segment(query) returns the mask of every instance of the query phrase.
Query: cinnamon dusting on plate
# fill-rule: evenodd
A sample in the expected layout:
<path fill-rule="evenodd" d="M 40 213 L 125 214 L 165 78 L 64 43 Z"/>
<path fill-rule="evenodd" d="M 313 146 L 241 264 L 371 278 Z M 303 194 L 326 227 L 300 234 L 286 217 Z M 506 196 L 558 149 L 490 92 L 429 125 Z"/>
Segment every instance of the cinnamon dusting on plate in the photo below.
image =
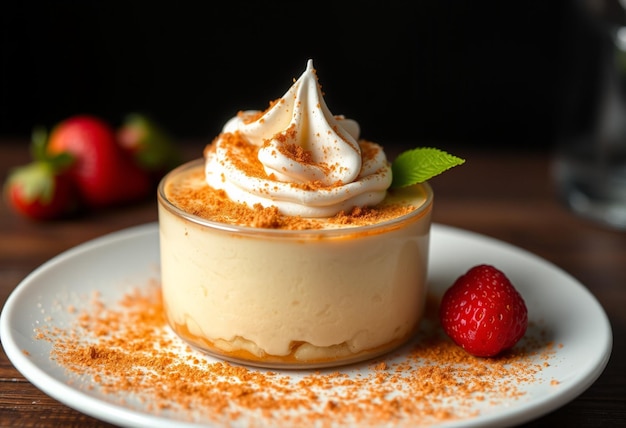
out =
<path fill-rule="evenodd" d="M 366 425 L 421 426 L 470 418 L 480 415 L 483 406 L 499 406 L 524 397 L 524 385 L 542 381 L 558 388 L 556 379 L 541 380 L 541 371 L 552 358 L 558 346 L 548 340 L 546 331 L 533 324 L 527 334 L 514 349 L 498 358 L 475 358 L 452 343 L 442 332 L 436 320 L 438 300 L 430 296 L 420 332 L 410 344 L 384 357 L 345 368 L 304 371 L 278 371 L 243 367 L 210 357 L 188 347 L 167 327 L 158 281 L 131 290 L 116 302 L 105 302 L 97 293 L 81 308 L 66 308 L 75 321 L 67 327 L 43 325 L 36 330 L 35 339 L 50 341 L 52 348 L 50 357 L 69 372 L 74 387 L 93 391 L 120 405 L 147 411 L 166 418 L 224 426 L 243 421 L 245 426 L 343 426 Z"/>

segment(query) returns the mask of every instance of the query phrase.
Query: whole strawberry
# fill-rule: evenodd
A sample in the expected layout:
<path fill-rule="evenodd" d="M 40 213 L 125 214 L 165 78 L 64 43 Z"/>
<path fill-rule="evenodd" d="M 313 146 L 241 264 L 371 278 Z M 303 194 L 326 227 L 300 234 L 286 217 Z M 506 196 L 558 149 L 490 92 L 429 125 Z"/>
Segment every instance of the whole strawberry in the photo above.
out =
<path fill-rule="evenodd" d="M 28 218 L 35 220 L 49 220 L 61 218 L 73 212 L 77 206 L 76 196 L 73 184 L 68 175 L 62 172 L 56 171 L 51 163 L 38 160 L 14 169 L 10 174 L 4 186 L 4 197 L 10 207 L 16 212 Z"/>
<path fill-rule="evenodd" d="M 440 322 L 446 334 L 457 344 L 473 355 L 480 357 L 491 357 L 513 347 L 525 334 L 528 322 L 527 307 L 522 297 L 507 277 L 498 269 L 490 265 L 479 265 L 472 268 L 465 274 L 458 278 L 452 286 L 445 292 L 440 305 Z"/>
<path fill-rule="evenodd" d="M 150 179 L 147 173 L 139 168 L 128 154 L 118 145 L 114 131 L 110 125 L 100 118 L 88 115 L 77 115 L 68 118 L 55 126 L 50 134 L 47 149 L 48 153 L 52 155 L 64 153 L 69 153 L 75 160 L 69 172 L 75 182 L 83 202 L 89 207 L 93 208 L 102 207 L 125 203 L 144 198 L 152 191 Z"/>
<path fill-rule="evenodd" d="M 34 220 L 47 220 L 58 219 L 77 211 L 78 203 L 75 186 L 68 173 L 73 160 L 68 154 L 64 153 L 49 155 L 46 150 L 47 134 L 42 128 L 36 128 L 33 133 L 30 149 L 33 160 L 28 164 L 17 167 L 10 171 L 3 188 L 4 199 L 14 212 Z"/>

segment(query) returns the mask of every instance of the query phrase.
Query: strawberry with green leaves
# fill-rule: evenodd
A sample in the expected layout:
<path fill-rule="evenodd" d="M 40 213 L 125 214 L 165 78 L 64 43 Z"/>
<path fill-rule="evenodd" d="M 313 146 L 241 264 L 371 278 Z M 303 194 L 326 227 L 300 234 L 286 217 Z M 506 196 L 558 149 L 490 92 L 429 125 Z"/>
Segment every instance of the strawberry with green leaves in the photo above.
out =
<path fill-rule="evenodd" d="M 73 160 L 66 154 L 50 156 L 45 152 L 45 144 L 46 136 L 44 131 L 36 129 L 33 135 L 33 140 L 31 146 L 33 161 L 26 165 L 15 168 L 10 173 L 4 185 L 4 198 L 8 205 L 17 213 L 34 220 L 48 220 L 59 219 L 72 213 L 78 208 L 76 189 L 67 171 Z"/>
<path fill-rule="evenodd" d="M 52 155 L 67 153 L 73 157 L 74 161 L 69 171 L 77 187 L 82 203 L 91 208 L 106 207 L 126 203 L 145 198 L 152 190 L 151 180 L 146 171 L 142 170 L 117 142 L 115 132 L 109 124 L 99 118 L 88 115 L 76 115 L 61 122 L 54 127 L 50 135 L 47 146 L 48 153 Z"/>
<path fill-rule="evenodd" d="M 61 218 L 73 212 L 77 205 L 73 184 L 67 175 L 55 173 L 46 162 L 33 162 L 25 166 L 15 169 L 5 184 L 5 198 L 10 206 L 18 213 L 26 217 L 36 220 L 51 220 Z"/>

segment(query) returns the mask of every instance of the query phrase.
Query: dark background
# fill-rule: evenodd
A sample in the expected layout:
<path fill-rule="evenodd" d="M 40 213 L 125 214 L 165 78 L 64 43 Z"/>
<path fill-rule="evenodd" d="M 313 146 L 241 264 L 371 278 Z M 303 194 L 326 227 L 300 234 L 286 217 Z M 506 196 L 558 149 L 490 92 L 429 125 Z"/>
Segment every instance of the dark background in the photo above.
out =
<path fill-rule="evenodd" d="M 0 137 L 28 137 L 36 124 L 48 127 L 77 112 L 97 114 L 117 126 L 128 112 L 146 112 L 177 138 L 211 139 L 238 109 L 264 109 L 270 100 L 280 97 L 304 70 L 307 58 L 313 59 L 331 111 L 360 121 L 363 137 L 385 144 L 400 142 L 414 145 L 442 141 L 502 148 L 551 148 L 564 130 L 588 127 L 592 121 L 607 31 L 596 23 L 598 16 L 617 16 L 616 5 L 607 1 L 569 0 L 513 2 L 499 1 L 289 1 L 169 2 L 107 1 L 5 1 L 0 8 Z"/>

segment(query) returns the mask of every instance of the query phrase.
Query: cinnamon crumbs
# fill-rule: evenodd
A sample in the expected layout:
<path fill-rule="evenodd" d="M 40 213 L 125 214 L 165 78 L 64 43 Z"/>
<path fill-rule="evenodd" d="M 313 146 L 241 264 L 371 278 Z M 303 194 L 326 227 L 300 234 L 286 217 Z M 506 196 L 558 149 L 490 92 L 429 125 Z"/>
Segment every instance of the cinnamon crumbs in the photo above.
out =
<path fill-rule="evenodd" d="M 322 219 L 285 216 L 274 208 L 265 208 L 259 204 L 253 207 L 231 200 L 224 191 L 212 188 L 206 183 L 203 168 L 197 167 L 193 172 L 187 171 L 183 177 L 172 177 L 165 189 L 166 196 L 171 203 L 186 212 L 205 219 L 222 223 L 263 228 L 294 230 L 315 230 L 351 226 L 364 226 L 382 223 L 408 214 L 418 208 L 415 204 L 415 194 L 397 200 L 391 203 L 384 202 L 373 207 L 357 207 L 349 212 L 343 211 L 332 217 Z M 224 150 L 236 169 L 241 171 L 247 176 L 266 180 L 265 189 L 257 190 L 269 193 L 276 190 L 271 183 L 278 183 L 274 174 L 267 174 L 258 157 L 260 147 L 250 143 L 237 131 L 232 133 L 223 133 L 215 140 L 220 139 L 220 150 Z M 278 149 L 285 156 L 302 164 L 312 164 L 312 154 L 299 145 L 282 144 Z M 377 156 L 380 150 L 380 146 L 362 139 L 359 143 L 363 162 L 367 164 Z M 305 183 L 289 183 L 289 185 L 306 191 L 312 191 L 342 186 L 340 181 L 327 185 L 316 179 Z M 204 159 L 214 156 L 217 145 L 215 141 L 205 147 L 203 154 Z M 337 165 L 315 164 L 322 169 L 341 168 Z M 286 131 L 285 138 L 296 130 L 292 126 Z M 424 200 L 426 194 L 421 194 L 417 201 Z M 394 190 L 387 190 L 391 195 Z M 247 118 L 242 112 L 241 117 Z"/>
<path fill-rule="evenodd" d="M 342 211 L 332 217 L 323 219 L 297 217 L 282 215 L 276 207 L 264 207 L 258 204 L 251 207 L 231 200 L 223 190 L 216 190 L 206 184 L 202 167 L 188 172 L 186 176 L 175 182 L 170 183 L 166 189 L 169 200 L 181 210 L 202 218 L 216 222 L 261 228 L 292 230 L 317 230 L 342 226 L 363 226 L 381 223 L 403 216 L 415 210 L 415 206 L 404 204 L 395 204 L 381 205 L 377 207 L 355 207 L 349 212 Z"/>
<path fill-rule="evenodd" d="M 414 193 L 405 199 L 399 197 L 397 202 L 383 203 L 373 207 L 356 207 L 348 212 L 342 211 L 332 217 L 321 219 L 282 215 L 276 207 L 264 207 L 259 204 L 251 207 L 231 200 L 225 191 L 212 188 L 206 184 L 203 165 L 199 165 L 195 168 L 186 171 L 178 177 L 169 181 L 165 189 L 168 200 L 183 211 L 208 220 L 222 223 L 261 228 L 292 230 L 315 230 L 351 226 L 364 226 L 382 223 L 408 214 L 418 208 L 407 200 L 410 198 L 425 199 L 425 194 Z M 239 156 L 234 156 L 247 173 L 253 175 L 265 174 L 260 163 L 244 160 L 254 158 L 250 153 L 245 154 L 239 153 Z M 319 181 L 302 184 L 291 184 L 307 190 L 312 190 L 323 186 Z M 207 151 L 214 150 L 213 146 L 208 146 L 205 150 L 205 157 Z M 252 146 L 248 145 L 241 150 L 251 150 Z M 240 150 L 232 146 L 231 150 Z M 392 196 L 394 191 L 389 191 Z"/>
<path fill-rule="evenodd" d="M 466 420 L 523 397 L 525 385 L 538 381 L 542 370 L 554 355 L 556 346 L 547 339 L 547 333 L 532 323 L 524 339 L 512 350 L 498 358 L 484 359 L 473 357 L 451 342 L 443 333 L 436 320 L 438 300 L 430 296 L 421 329 L 412 343 L 393 353 L 370 362 L 336 369 L 294 372 L 257 369 L 232 364 L 212 358 L 191 349 L 172 333 L 165 320 L 158 281 L 154 281 L 126 293 L 118 302 L 104 302 L 97 293 L 89 303 L 71 313 L 75 321 L 66 327 L 42 325 L 36 332 L 36 339 L 49 341 L 52 345 L 51 358 L 67 371 L 75 387 L 94 391 L 119 405 L 134 408 L 177 420 L 224 426 L 241 423 L 245 426 L 346 426 L 363 425 L 424 426 L 450 421 Z M 559 382 L 546 380 L 556 387 Z"/>

